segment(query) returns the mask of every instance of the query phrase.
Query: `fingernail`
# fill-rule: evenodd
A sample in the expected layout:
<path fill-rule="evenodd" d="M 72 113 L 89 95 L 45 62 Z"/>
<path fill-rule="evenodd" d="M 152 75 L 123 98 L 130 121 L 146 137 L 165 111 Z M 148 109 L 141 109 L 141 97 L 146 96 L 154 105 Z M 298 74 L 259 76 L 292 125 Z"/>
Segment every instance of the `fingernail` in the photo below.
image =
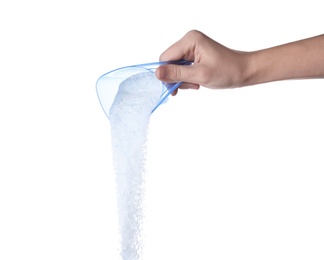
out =
<path fill-rule="evenodd" d="M 167 71 L 162 67 L 158 67 L 156 71 L 156 77 L 160 80 L 164 80 L 166 76 L 165 73 L 166 75 L 165 71 Z"/>

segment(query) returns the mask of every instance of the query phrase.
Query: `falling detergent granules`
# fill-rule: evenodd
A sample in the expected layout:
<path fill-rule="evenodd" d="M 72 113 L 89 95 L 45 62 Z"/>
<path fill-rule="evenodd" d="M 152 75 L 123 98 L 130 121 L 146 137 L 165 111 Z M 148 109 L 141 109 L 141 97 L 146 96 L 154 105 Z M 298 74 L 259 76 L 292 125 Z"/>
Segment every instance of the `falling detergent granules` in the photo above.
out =
<path fill-rule="evenodd" d="M 147 136 L 150 117 L 153 109 L 159 101 L 162 90 L 161 82 L 158 81 L 153 73 L 149 72 L 145 72 L 129 77 L 120 84 L 118 92 L 110 109 L 109 116 L 111 125 L 112 145 L 113 159 L 116 178 L 119 219 L 121 242 L 120 254 L 123 260 L 137 260 L 141 258 L 143 248 L 141 238 L 142 233 L 143 215 L 144 181 Z"/>

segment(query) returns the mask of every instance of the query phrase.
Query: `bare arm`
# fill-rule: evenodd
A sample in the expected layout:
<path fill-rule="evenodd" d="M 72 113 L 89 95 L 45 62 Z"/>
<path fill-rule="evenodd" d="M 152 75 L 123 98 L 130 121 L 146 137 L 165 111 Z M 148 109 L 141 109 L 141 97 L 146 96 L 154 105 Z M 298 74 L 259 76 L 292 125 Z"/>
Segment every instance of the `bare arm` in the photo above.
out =
<path fill-rule="evenodd" d="M 273 81 L 292 79 L 301 79 L 324 78 L 324 35 L 318 36 L 293 42 L 267 49 L 253 52 L 251 54 L 251 59 L 253 63 L 250 79 L 245 82 L 246 85 L 255 84 Z"/>
<path fill-rule="evenodd" d="M 156 72 L 157 78 L 166 82 L 174 82 L 183 81 L 181 88 L 189 88 L 198 89 L 200 85 L 209 88 L 229 88 L 246 86 L 281 80 L 296 79 L 324 78 L 324 34 L 310 38 L 297 41 L 266 49 L 250 52 L 245 52 L 233 50 L 224 46 L 198 31 L 193 30 L 189 32 L 181 39 L 170 47 L 160 56 L 160 60 L 165 61 L 183 59 L 190 60 L 195 63 L 191 66 L 167 65 L 159 67 Z"/>

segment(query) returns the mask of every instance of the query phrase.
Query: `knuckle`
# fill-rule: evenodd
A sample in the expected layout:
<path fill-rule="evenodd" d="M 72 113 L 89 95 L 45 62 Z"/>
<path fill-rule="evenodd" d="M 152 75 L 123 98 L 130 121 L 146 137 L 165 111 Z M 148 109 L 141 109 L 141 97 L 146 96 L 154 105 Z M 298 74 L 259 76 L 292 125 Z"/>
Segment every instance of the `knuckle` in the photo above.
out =
<path fill-rule="evenodd" d="M 197 30 L 193 29 L 194 30 L 190 30 L 187 34 L 188 37 L 197 41 L 198 40 L 202 39 L 204 36 L 205 35 L 201 32 Z"/>
<path fill-rule="evenodd" d="M 181 70 L 180 66 L 173 66 L 173 72 L 172 74 L 174 79 L 177 80 L 181 79 Z"/>

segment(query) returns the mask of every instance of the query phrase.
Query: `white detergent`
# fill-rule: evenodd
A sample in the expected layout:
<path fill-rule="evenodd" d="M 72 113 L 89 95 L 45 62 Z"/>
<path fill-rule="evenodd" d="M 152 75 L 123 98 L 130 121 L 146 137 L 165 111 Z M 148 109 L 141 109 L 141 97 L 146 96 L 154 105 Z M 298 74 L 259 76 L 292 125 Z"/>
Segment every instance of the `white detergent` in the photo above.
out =
<path fill-rule="evenodd" d="M 142 240 L 141 242 L 143 215 L 144 179 L 145 169 L 146 147 L 148 128 L 151 112 L 159 101 L 162 90 L 162 86 L 153 73 L 149 72 L 145 72 L 130 77 L 121 83 L 117 94 L 110 110 L 109 115 L 111 126 L 113 156 L 116 179 L 121 242 L 121 246 L 120 253 L 123 260 L 136 260 L 141 258 L 142 250 Z"/>

